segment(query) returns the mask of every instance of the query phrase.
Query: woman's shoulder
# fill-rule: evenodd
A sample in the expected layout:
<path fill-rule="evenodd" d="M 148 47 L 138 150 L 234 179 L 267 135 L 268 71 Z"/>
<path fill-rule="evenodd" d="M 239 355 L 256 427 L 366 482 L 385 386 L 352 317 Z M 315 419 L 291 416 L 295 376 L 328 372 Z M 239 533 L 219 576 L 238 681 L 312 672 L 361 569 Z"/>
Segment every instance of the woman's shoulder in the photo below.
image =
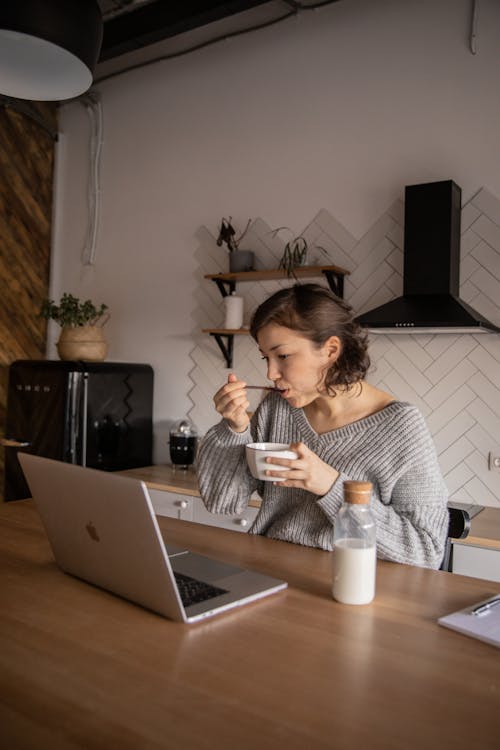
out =
<path fill-rule="evenodd" d="M 393 399 L 368 415 L 344 427 L 349 431 L 371 431 L 375 430 L 380 438 L 384 434 L 386 440 L 391 434 L 400 436 L 404 440 L 406 435 L 419 433 L 424 434 L 428 432 L 424 418 L 419 408 L 409 402 Z"/>
<path fill-rule="evenodd" d="M 417 406 L 405 401 L 394 400 L 384 408 L 380 414 L 380 419 L 379 428 L 385 432 L 387 438 L 392 435 L 395 440 L 399 443 L 400 448 L 411 445 L 416 450 L 418 450 L 418 446 L 423 447 L 429 445 L 432 441 L 431 435 L 424 416 Z"/>
<path fill-rule="evenodd" d="M 381 409 L 378 413 L 382 418 L 391 421 L 396 420 L 400 421 L 419 422 L 426 423 L 423 414 L 417 406 L 409 402 L 394 399 L 381 408 Z"/>
<path fill-rule="evenodd" d="M 358 408 L 361 417 L 373 418 L 377 421 L 391 421 L 396 418 L 401 419 L 405 418 L 410 419 L 414 419 L 421 416 L 419 409 L 412 404 L 406 401 L 398 399 L 395 395 L 385 391 L 367 382 L 363 382 L 358 394 L 359 398 L 359 403 Z"/>

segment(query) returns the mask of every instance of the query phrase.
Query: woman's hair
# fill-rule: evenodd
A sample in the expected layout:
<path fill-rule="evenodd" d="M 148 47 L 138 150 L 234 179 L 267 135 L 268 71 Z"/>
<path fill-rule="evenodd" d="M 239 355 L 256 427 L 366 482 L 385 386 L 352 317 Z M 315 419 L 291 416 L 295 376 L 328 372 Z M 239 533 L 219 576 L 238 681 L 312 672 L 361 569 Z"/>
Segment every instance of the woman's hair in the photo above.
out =
<path fill-rule="evenodd" d="M 341 354 L 325 374 L 324 387 L 332 396 L 337 388 L 349 388 L 364 378 L 370 366 L 370 360 L 367 350 L 368 344 L 366 331 L 354 319 L 351 307 L 327 288 L 316 284 L 297 284 L 292 287 L 280 290 L 263 302 L 253 314 L 250 326 L 250 333 L 256 341 L 260 330 L 269 324 L 273 323 L 290 329 L 310 340 L 313 344 L 320 346 L 333 336 L 338 337 L 341 343 Z"/>

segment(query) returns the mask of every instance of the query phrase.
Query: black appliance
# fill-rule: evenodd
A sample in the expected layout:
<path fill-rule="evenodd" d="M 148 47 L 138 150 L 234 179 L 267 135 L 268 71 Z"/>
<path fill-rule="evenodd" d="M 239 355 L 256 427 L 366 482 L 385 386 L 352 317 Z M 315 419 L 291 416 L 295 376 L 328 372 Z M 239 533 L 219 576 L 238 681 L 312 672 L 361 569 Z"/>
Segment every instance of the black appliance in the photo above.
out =
<path fill-rule="evenodd" d="M 500 328 L 489 321 L 459 298 L 460 231 L 461 219 L 461 188 L 452 180 L 405 186 L 404 251 L 404 284 L 402 296 L 358 316 L 357 321 L 375 333 L 475 333 L 500 332 Z"/>
<path fill-rule="evenodd" d="M 187 418 L 182 420 L 171 429 L 169 436 L 170 456 L 173 466 L 186 470 L 195 462 L 197 446 L 197 430 L 191 421 Z"/>
<path fill-rule="evenodd" d="M 144 364 L 112 363 L 95 363 L 75 361 L 19 360 L 10 364 L 5 439 L 5 488 L 4 499 L 8 501 L 29 497 L 30 493 L 17 457 L 18 450 L 107 471 L 123 470 L 152 464 L 152 430 L 153 372 L 151 366 Z"/>

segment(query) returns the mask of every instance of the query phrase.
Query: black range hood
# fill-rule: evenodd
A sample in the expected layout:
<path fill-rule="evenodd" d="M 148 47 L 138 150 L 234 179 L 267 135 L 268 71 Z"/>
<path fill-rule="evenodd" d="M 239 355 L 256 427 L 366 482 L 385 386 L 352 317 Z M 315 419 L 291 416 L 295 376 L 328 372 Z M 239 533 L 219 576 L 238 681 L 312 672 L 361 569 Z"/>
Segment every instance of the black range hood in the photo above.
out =
<path fill-rule="evenodd" d="M 460 231 L 461 213 L 461 189 L 452 180 L 407 186 L 405 190 L 404 251 L 403 296 L 395 299 L 357 317 L 357 321 L 375 333 L 475 333 L 500 332 L 500 328 L 489 321 L 459 298 Z"/>

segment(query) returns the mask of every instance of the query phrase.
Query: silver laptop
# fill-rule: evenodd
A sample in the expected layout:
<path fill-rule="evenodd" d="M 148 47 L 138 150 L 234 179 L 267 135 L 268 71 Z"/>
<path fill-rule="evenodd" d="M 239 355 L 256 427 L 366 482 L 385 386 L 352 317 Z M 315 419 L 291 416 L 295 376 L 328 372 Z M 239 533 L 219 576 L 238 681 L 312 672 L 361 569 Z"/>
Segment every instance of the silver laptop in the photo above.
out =
<path fill-rule="evenodd" d="M 19 452 L 18 456 L 47 534 L 56 562 L 63 571 L 116 594 L 170 619 L 191 623 L 272 594 L 287 587 L 287 582 L 243 569 L 166 544 L 156 518 L 146 485 L 139 480 Z"/>

